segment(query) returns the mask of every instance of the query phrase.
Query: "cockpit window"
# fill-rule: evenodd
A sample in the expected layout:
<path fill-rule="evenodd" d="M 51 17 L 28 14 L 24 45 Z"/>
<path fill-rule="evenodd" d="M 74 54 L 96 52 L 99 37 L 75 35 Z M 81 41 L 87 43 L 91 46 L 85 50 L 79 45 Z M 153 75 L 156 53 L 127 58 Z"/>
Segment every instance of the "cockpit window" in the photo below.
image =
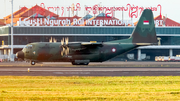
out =
<path fill-rule="evenodd" d="M 31 45 L 26 45 L 23 49 L 23 50 L 26 49 L 32 49 L 33 46 Z"/>

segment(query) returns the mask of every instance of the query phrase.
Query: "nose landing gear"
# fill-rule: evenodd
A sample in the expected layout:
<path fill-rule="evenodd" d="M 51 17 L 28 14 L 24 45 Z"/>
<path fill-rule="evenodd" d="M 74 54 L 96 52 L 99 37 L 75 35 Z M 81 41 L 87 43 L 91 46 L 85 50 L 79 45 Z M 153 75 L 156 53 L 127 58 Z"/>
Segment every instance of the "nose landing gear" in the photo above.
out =
<path fill-rule="evenodd" d="M 35 61 L 31 61 L 31 65 L 35 65 Z"/>

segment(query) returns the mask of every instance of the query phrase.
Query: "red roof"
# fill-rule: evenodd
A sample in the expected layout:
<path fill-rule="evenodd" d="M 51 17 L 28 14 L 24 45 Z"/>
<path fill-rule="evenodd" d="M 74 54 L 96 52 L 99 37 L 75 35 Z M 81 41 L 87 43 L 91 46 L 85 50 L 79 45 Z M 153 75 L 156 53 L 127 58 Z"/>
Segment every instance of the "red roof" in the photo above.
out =
<path fill-rule="evenodd" d="M 165 26 L 180 26 L 180 23 L 177 22 L 171 19 L 164 16 L 161 17 L 160 14 L 158 17 L 157 15 L 154 19 L 155 21 L 158 20 L 163 20 L 164 23 L 165 21 Z M 158 25 L 161 26 L 163 25 Z"/>
<path fill-rule="evenodd" d="M 14 15 L 14 16 L 23 12 L 28 9 L 27 7 L 23 7 L 12 14 Z M 5 17 L 4 18 L 4 19 L 8 19 L 11 18 L 11 14 Z"/>
<path fill-rule="evenodd" d="M 14 17 L 19 17 L 17 18 L 22 17 L 29 17 L 35 14 L 39 14 L 45 17 L 49 16 L 54 17 L 58 17 L 58 15 L 43 8 L 37 5 L 36 5 L 32 7 L 17 15 Z"/>
<path fill-rule="evenodd" d="M 167 26 L 180 26 L 180 23 L 177 22 L 171 19 L 161 15 L 159 15 L 155 17 L 154 16 L 155 26 L 157 22 L 158 24 L 159 22 L 158 26 L 163 26 L 163 23 L 162 25 L 160 21 L 163 21 L 166 27 Z M 138 21 L 133 24 L 136 26 Z M 158 20 L 158 22 L 155 21 Z"/>
<path fill-rule="evenodd" d="M 25 18 L 27 18 L 35 14 L 38 15 L 39 14 L 45 17 L 50 16 L 51 17 L 58 18 L 59 16 L 58 15 L 43 8 L 37 5 L 36 5 L 32 7 L 28 9 L 29 8 L 23 7 L 19 10 L 13 13 L 14 16 L 13 21 L 15 24 L 19 19 L 20 17 L 21 19 L 22 20 Z M 3 18 L 7 20 L 6 21 L 7 24 L 11 23 L 11 14 Z"/>
<path fill-rule="evenodd" d="M 0 26 L 3 26 L 7 24 L 4 23 L 4 19 L 0 19 Z"/>

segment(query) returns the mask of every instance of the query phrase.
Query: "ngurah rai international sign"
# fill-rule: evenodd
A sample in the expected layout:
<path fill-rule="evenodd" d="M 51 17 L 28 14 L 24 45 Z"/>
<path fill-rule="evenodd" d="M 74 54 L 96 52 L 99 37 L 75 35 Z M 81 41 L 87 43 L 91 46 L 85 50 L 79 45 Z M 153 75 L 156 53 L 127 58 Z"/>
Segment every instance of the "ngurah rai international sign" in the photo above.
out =
<path fill-rule="evenodd" d="M 19 20 L 19 26 L 68 26 L 66 25 L 73 26 L 80 26 L 84 24 L 84 22 L 86 26 L 104 26 L 102 25 L 111 26 L 115 25 L 117 26 L 121 26 L 130 24 L 133 25 L 133 22 L 130 20 L 104 20 L 103 19 L 99 20 L 85 20 L 83 19 L 79 20 L 75 18 L 73 19 L 73 23 L 69 20 L 71 19 L 63 19 L 59 20 L 46 18 L 42 18 L 30 19 L 26 18 L 23 20 L 22 21 L 20 17 Z"/>

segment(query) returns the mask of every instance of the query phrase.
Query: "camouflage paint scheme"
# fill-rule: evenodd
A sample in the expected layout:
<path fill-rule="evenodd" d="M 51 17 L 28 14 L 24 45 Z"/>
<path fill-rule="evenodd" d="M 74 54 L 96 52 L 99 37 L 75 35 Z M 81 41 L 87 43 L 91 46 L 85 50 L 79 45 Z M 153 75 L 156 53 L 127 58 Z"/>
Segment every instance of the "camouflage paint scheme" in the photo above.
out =
<path fill-rule="evenodd" d="M 44 42 L 31 43 L 27 45 L 27 47 L 22 50 L 24 54 L 24 59 L 27 60 L 38 62 L 57 61 L 65 61 L 72 62 L 72 63 L 76 60 L 88 60 L 90 62 L 101 62 L 105 61 L 129 51 L 138 47 L 139 46 L 152 45 L 157 44 L 157 39 L 155 30 L 154 19 L 152 11 L 149 9 L 145 9 L 142 14 L 140 19 L 139 20 L 137 25 L 132 33 L 132 34 L 128 39 L 118 40 L 106 42 L 93 43 L 77 42 L 70 42 L 66 45 L 64 46 L 69 48 L 69 54 L 67 55 L 61 55 L 62 49 L 63 51 L 62 47 L 61 42 L 54 43 Z M 149 21 L 149 24 L 144 24 L 144 21 Z M 32 46 L 30 47 L 28 49 L 28 46 Z"/>

